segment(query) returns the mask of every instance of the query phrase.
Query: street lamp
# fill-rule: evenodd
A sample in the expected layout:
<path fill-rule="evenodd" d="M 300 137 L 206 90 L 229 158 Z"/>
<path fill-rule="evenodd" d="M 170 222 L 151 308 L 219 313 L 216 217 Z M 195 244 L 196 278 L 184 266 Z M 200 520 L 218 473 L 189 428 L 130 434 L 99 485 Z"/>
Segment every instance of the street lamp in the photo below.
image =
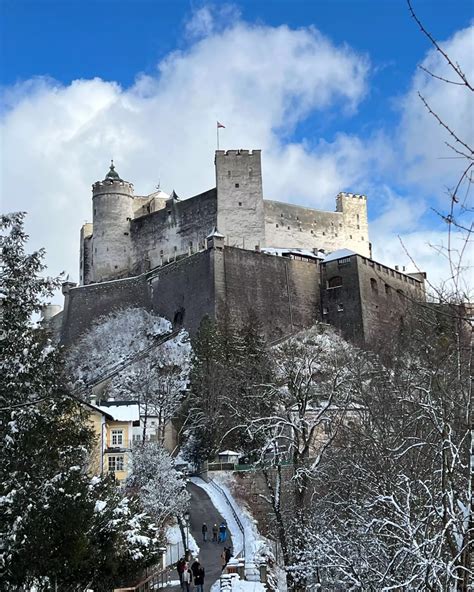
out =
<path fill-rule="evenodd" d="M 189 536 L 190 516 L 190 512 L 187 510 L 184 514 L 184 519 L 186 527 L 186 548 L 185 552 L 186 558 L 188 558 L 189 550 Z"/>

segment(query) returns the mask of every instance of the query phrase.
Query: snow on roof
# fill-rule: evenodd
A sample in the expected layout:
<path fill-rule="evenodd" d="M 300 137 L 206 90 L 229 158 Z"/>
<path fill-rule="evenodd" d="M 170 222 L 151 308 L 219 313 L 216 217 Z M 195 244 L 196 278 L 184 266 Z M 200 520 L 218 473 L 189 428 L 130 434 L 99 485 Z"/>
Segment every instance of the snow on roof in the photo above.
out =
<path fill-rule="evenodd" d="M 237 456 L 240 454 L 237 452 L 229 450 L 224 450 L 226 451 L 219 452 L 218 455 L 219 456 L 223 455 L 230 456 L 235 455 L 233 456 Z"/>
<path fill-rule="evenodd" d="M 138 421 L 140 418 L 139 404 L 132 402 L 128 403 L 124 402 L 110 402 L 112 403 L 104 402 L 100 402 L 102 404 L 95 406 L 100 410 L 111 415 L 115 421 Z"/>
<path fill-rule="evenodd" d="M 343 258 L 350 257 L 357 254 L 355 252 L 349 249 L 345 248 L 334 251 L 326 256 L 324 259 L 324 263 L 326 263 L 330 261 L 337 260 Z"/>
<path fill-rule="evenodd" d="M 218 231 L 217 227 L 214 227 L 214 229 L 212 231 L 206 238 L 210 239 L 211 238 L 225 238 L 225 236 L 221 233 Z"/>
<path fill-rule="evenodd" d="M 268 254 L 280 256 L 289 255 L 298 255 L 310 258 L 319 260 L 324 259 L 325 253 L 320 252 L 320 251 L 316 253 L 311 250 L 298 248 L 280 248 L 266 247 L 261 249 L 261 252 Z"/>

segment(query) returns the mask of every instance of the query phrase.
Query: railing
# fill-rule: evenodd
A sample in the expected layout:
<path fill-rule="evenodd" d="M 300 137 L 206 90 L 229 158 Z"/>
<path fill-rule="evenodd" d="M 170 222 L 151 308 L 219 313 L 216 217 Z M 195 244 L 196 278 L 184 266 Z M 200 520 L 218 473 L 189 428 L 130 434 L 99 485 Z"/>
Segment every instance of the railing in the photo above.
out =
<path fill-rule="evenodd" d="M 120 588 L 114 589 L 114 592 L 150 592 L 158 589 L 165 588 L 169 586 L 171 581 L 171 569 L 165 569 L 155 573 L 148 577 L 144 580 L 135 586 L 130 587 Z"/>
<path fill-rule="evenodd" d="M 206 482 L 210 484 L 225 500 L 230 509 L 239 529 L 241 532 L 243 540 L 243 547 L 241 552 L 236 556 L 242 556 L 245 560 L 245 530 L 239 517 L 232 503 L 226 493 L 214 480 L 210 479 L 206 479 L 201 475 L 200 477 Z"/>

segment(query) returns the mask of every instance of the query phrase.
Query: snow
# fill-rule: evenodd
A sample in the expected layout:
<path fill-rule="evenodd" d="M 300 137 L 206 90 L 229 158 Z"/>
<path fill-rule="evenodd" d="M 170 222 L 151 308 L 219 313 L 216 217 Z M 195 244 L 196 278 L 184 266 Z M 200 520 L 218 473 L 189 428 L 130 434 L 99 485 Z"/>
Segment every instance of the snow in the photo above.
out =
<path fill-rule="evenodd" d="M 214 480 L 224 491 L 232 504 L 242 524 L 245 536 L 245 558 L 246 566 L 250 568 L 251 564 L 260 562 L 260 556 L 266 545 L 265 541 L 258 532 L 255 521 L 248 511 L 240 506 L 235 500 L 230 491 L 228 486 L 232 480 L 232 475 L 226 473 L 216 472 Z M 225 498 L 209 483 L 207 483 L 201 479 L 193 477 L 191 481 L 206 491 L 215 507 L 223 517 L 227 524 L 232 537 L 233 545 L 233 552 L 235 557 L 243 551 L 244 541 L 241 531 Z"/>
<path fill-rule="evenodd" d="M 341 249 L 334 251 L 326 256 L 324 259 L 324 263 L 325 263 L 343 258 L 352 257 L 350 256 L 356 255 L 356 253 L 350 249 L 344 248 L 345 249 Z"/>
<path fill-rule="evenodd" d="M 107 502 L 102 500 L 97 500 L 94 508 L 94 512 L 96 513 L 100 513 L 104 510 L 107 505 Z"/>
<path fill-rule="evenodd" d="M 139 405 L 135 403 L 129 403 L 131 404 L 109 405 L 102 405 L 96 406 L 100 411 L 111 414 L 115 421 L 138 421 L 140 418 L 140 414 Z"/>
<path fill-rule="evenodd" d="M 224 450 L 226 451 L 219 452 L 218 455 L 219 456 L 239 456 L 239 453 L 234 451 L 228 450 Z"/>
<path fill-rule="evenodd" d="M 292 255 L 290 254 L 297 255 L 313 259 L 320 260 L 324 259 L 325 253 L 321 252 L 315 253 L 311 250 L 298 248 L 277 248 L 269 247 L 267 248 L 262 248 L 260 252 L 267 254 L 279 256 Z"/>

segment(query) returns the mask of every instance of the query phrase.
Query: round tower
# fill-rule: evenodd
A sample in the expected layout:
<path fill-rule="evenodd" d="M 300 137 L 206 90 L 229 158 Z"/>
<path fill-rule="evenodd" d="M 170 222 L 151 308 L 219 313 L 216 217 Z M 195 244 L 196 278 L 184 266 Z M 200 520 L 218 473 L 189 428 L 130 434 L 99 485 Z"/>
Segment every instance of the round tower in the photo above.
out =
<path fill-rule="evenodd" d="M 121 179 L 112 160 L 109 172 L 103 181 L 98 181 L 92 186 L 93 200 L 93 228 L 92 275 L 94 283 L 128 276 L 130 268 L 131 245 L 129 232 L 130 222 L 133 216 L 133 184 Z"/>

